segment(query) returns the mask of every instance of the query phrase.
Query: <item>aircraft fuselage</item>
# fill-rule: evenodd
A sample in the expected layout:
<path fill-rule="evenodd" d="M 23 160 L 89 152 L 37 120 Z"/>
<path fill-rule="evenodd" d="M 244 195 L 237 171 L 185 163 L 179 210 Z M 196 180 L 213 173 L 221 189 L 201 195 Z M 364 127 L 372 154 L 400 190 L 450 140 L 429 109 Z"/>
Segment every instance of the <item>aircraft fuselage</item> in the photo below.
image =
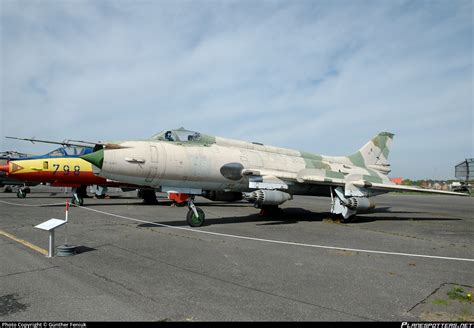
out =
<path fill-rule="evenodd" d="M 23 159 L 11 161 L 5 167 L 8 177 L 14 178 L 26 182 L 40 182 L 49 183 L 55 186 L 59 186 L 80 187 L 81 185 L 106 184 L 106 179 L 97 176 L 92 173 L 92 165 L 79 158 L 65 157 L 63 158 Z"/>
<path fill-rule="evenodd" d="M 121 143 L 119 149 L 105 149 L 103 155 L 103 164 L 100 170 L 95 169 L 95 173 L 106 178 L 133 184 L 161 188 L 166 191 L 175 189 L 185 193 L 187 188 L 189 194 L 200 194 L 199 190 L 220 190 L 245 192 L 257 188 L 262 185 L 268 187 L 262 189 L 284 189 L 291 194 L 330 196 L 330 190 L 329 186 L 293 183 L 272 176 L 272 172 L 287 172 L 289 179 L 294 179 L 301 170 L 307 169 L 320 171 L 330 178 L 338 178 L 343 179 L 346 174 L 353 174 L 370 175 L 367 169 L 353 165 L 347 159 L 345 164 L 336 158 L 313 155 L 304 156 L 300 151 L 248 143 L 240 145 L 232 145 L 233 140 L 221 138 L 220 144 L 199 145 L 161 141 L 132 141 Z M 262 181 L 253 181 L 257 187 L 250 188 L 252 178 L 241 174 L 245 169 L 252 170 L 259 170 L 267 173 Z"/>

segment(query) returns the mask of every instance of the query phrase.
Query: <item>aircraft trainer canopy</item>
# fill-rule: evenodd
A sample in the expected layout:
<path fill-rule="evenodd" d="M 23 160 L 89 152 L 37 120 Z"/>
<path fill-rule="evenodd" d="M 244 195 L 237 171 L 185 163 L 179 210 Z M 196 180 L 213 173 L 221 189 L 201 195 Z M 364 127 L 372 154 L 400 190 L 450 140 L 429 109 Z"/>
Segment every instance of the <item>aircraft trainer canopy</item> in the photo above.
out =
<path fill-rule="evenodd" d="M 153 140 L 169 141 L 176 142 L 199 142 L 203 136 L 198 132 L 187 130 L 183 128 L 171 130 L 164 130 L 153 136 L 150 138 Z"/>
<path fill-rule="evenodd" d="M 71 146 L 67 146 L 65 147 L 61 147 L 52 151 L 46 155 L 49 157 L 64 157 L 68 156 L 75 157 L 81 156 L 86 154 L 92 152 L 92 148 L 88 147 Z"/>

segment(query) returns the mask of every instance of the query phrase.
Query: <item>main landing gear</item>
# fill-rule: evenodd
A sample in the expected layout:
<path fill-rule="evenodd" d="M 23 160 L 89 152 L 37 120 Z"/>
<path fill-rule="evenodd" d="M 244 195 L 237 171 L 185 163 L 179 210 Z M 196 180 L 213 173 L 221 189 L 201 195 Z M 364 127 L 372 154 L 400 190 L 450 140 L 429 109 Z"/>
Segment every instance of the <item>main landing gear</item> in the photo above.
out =
<path fill-rule="evenodd" d="M 156 198 L 156 194 L 154 189 L 139 189 L 137 195 L 138 197 L 143 199 L 143 203 L 147 205 L 153 205 L 158 204 L 158 202 Z"/>
<path fill-rule="evenodd" d="M 29 187 L 23 186 L 24 187 L 20 187 L 17 192 L 17 197 L 20 198 L 25 198 L 27 194 L 31 192 L 31 189 Z"/>
<path fill-rule="evenodd" d="M 186 220 L 188 224 L 192 227 L 199 227 L 203 225 L 205 221 L 205 215 L 204 211 L 200 208 L 194 205 L 194 195 L 190 195 L 182 193 L 169 193 L 169 199 L 173 201 L 176 206 L 184 206 L 186 203 L 188 207 L 188 212 L 186 216 Z"/>
<path fill-rule="evenodd" d="M 371 210 L 375 207 L 375 203 L 372 202 L 368 197 L 368 193 L 364 193 L 358 189 L 358 196 L 353 196 L 354 193 L 346 195 L 345 191 L 342 187 L 338 187 L 335 189 L 331 189 L 331 213 L 333 217 L 340 217 L 342 223 L 348 223 L 356 221 L 356 215 L 358 212 Z"/>
<path fill-rule="evenodd" d="M 74 188 L 72 190 L 73 194 L 72 196 L 71 203 L 76 204 L 74 205 L 82 206 L 84 203 L 84 198 L 87 197 L 87 186 L 85 185 L 80 186 L 82 187 Z"/>
<path fill-rule="evenodd" d="M 258 208 L 260 208 L 260 211 L 258 215 L 262 217 L 272 217 L 281 215 L 282 211 L 282 209 L 277 205 L 262 205 Z"/>

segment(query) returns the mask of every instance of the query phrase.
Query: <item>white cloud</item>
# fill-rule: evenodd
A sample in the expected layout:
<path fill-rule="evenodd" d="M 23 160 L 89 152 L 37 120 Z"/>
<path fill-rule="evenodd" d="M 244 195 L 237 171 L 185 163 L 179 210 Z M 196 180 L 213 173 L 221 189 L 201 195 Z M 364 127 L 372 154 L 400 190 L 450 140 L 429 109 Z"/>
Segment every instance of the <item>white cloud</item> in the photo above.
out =
<path fill-rule="evenodd" d="M 473 155 L 473 36 L 472 5 L 471 1 L 389 2 L 339 2 L 319 1 L 275 2 L 159 1 L 143 2 L 121 1 L 100 2 L 72 1 L 65 2 L 1 1 L 1 135 L 33 136 L 52 139 L 76 138 L 93 140 L 143 138 L 165 128 L 183 126 L 206 133 L 335 155 L 350 154 L 380 130 L 388 130 L 396 133 L 392 156 L 394 175 L 419 178 L 436 173 L 435 179 L 453 177 L 453 164 Z M 21 149 L 35 153 L 37 148 L 1 138 L 0 149 Z"/>

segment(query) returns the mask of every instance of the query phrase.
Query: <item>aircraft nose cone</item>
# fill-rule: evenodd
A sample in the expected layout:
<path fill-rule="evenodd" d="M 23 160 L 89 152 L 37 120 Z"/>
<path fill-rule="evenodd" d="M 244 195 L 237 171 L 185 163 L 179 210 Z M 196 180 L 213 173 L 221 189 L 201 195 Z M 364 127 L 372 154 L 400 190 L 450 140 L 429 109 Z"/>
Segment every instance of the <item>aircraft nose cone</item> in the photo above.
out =
<path fill-rule="evenodd" d="M 0 165 L 0 172 L 4 172 L 9 173 L 9 164 L 5 164 L 7 165 Z"/>
<path fill-rule="evenodd" d="M 104 157 L 104 150 L 102 149 L 99 150 L 92 153 L 81 156 L 79 157 L 82 159 L 83 159 L 88 162 L 101 169 L 103 165 Z"/>

